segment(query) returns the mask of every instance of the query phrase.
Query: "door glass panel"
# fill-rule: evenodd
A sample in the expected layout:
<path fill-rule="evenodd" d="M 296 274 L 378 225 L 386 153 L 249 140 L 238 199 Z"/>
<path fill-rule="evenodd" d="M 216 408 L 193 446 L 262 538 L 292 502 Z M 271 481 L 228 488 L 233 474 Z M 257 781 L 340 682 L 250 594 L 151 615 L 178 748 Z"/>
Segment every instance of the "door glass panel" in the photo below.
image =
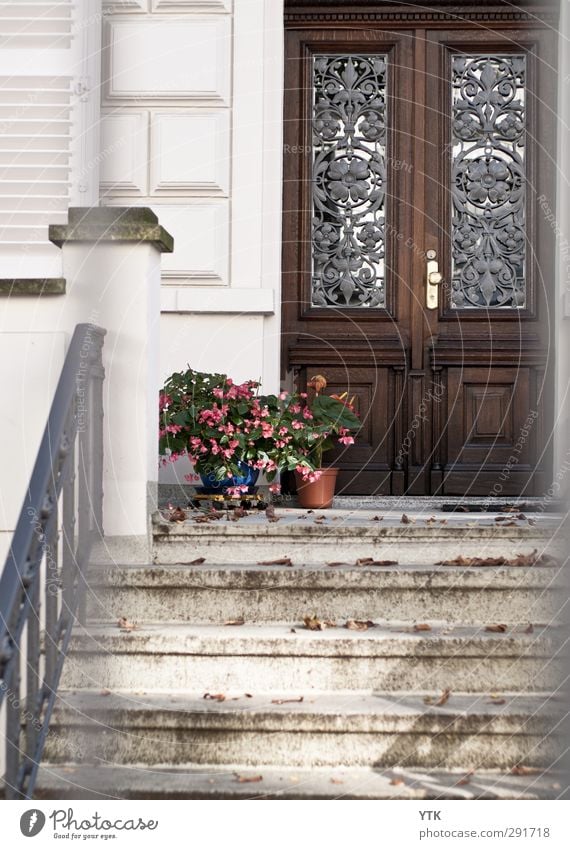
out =
<path fill-rule="evenodd" d="M 526 60 L 524 55 L 484 56 L 452 55 L 452 67 L 452 307 L 457 308 L 521 308 L 526 304 L 525 255 L 525 110 Z"/>
<path fill-rule="evenodd" d="M 313 61 L 312 160 L 312 289 L 311 302 L 314 307 L 377 308 L 385 306 L 385 250 L 386 112 L 386 55 L 317 55 Z"/>

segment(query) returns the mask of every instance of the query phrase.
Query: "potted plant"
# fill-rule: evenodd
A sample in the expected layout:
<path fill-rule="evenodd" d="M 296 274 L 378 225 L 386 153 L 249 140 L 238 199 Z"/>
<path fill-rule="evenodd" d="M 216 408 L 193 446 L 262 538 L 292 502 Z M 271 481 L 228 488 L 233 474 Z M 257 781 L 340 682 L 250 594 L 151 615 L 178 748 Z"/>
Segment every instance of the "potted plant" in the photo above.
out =
<path fill-rule="evenodd" d="M 279 492 L 279 485 L 273 482 L 280 471 L 294 471 L 298 477 L 301 500 L 312 485 L 331 476 L 322 467 L 322 453 L 332 447 L 335 435 L 341 443 L 351 444 L 354 440 L 349 431 L 359 428 L 359 421 L 343 398 L 320 395 L 327 381 L 320 375 L 313 379 L 314 397 L 309 403 L 307 393 L 259 395 L 259 383 L 251 380 L 238 385 L 225 375 L 201 373 L 190 369 L 172 374 L 166 382 L 159 398 L 160 432 L 160 451 L 166 462 L 186 453 L 206 486 L 214 487 L 232 496 L 238 496 L 254 484 L 260 471 L 264 471 L 273 492 Z"/>

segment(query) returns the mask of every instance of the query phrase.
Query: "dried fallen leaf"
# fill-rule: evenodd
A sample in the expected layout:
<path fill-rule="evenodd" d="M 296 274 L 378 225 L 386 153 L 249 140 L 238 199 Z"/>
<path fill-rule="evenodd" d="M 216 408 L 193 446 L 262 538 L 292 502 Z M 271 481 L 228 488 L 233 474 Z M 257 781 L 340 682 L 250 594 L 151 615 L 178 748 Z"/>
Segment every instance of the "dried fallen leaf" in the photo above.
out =
<path fill-rule="evenodd" d="M 334 567 L 341 566 L 349 565 L 348 563 L 340 561 L 334 561 L 332 562 L 328 562 L 326 565 L 330 567 Z"/>
<path fill-rule="evenodd" d="M 365 557 L 361 558 L 358 558 L 355 563 L 356 566 L 381 566 L 398 565 L 398 561 L 388 560 L 376 560 L 371 557 Z"/>
<path fill-rule="evenodd" d="M 503 624 L 493 624 L 485 627 L 485 631 L 490 632 L 499 633 L 503 633 L 507 631 L 507 625 Z"/>
<path fill-rule="evenodd" d="M 431 516 L 425 520 L 426 522 L 426 524 L 432 524 L 437 522 L 435 521 L 437 521 L 435 517 Z"/>
<path fill-rule="evenodd" d="M 373 517 L 372 521 L 383 521 L 384 517 L 382 516 L 377 516 L 377 515 Z"/>
<path fill-rule="evenodd" d="M 344 627 L 350 630 L 361 631 L 365 631 L 372 627 L 376 627 L 376 624 L 371 620 L 347 620 Z"/>
<path fill-rule="evenodd" d="M 257 783 L 263 781 L 263 775 L 248 776 L 244 776 L 237 773 L 234 773 L 237 783 Z"/>
<path fill-rule="evenodd" d="M 404 524 L 408 524 L 415 523 L 415 519 L 409 517 L 404 513 L 401 518 L 401 523 Z"/>
<path fill-rule="evenodd" d="M 303 620 L 305 626 L 308 630 L 319 631 L 324 630 L 328 627 L 336 627 L 336 623 L 329 620 L 325 620 L 323 621 L 319 620 L 317 615 L 303 617 L 305 618 Z"/>
<path fill-rule="evenodd" d="M 532 634 L 534 631 L 534 627 L 532 623 L 529 623 L 529 624 L 525 630 L 524 633 L 528 634 Z"/>
<path fill-rule="evenodd" d="M 169 517 L 170 522 L 183 522 L 187 519 L 186 512 L 182 508 L 176 507 L 171 510 Z"/>
<path fill-rule="evenodd" d="M 340 785 L 344 783 L 344 780 L 332 777 L 331 776 L 330 783 L 337 785 Z"/>
<path fill-rule="evenodd" d="M 506 704 L 506 699 L 501 697 L 497 697 L 491 696 L 487 703 L 489 704 L 500 705 Z"/>
<path fill-rule="evenodd" d="M 390 785 L 395 786 L 400 786 L 405 785 L 405 783 L 403 779 L 399 778 L 394 778 L 390 780 Z"/>
<path fill-rule="evenodd" d="M 232 512 L 232 521 L 237 521 L 242 518 L 247 517 L 248 513 L 244 508 L 240 507 L 235 507 Z"/>
<path fill-rule="evenodd" d="M 129 621 L 126 617 L 121 617 L 118 621 L 117 625 L 119 629 L 125 631 L 129 631 L 136 630 L 138 626 L 134 623 Z"/>
<path fill-rule="evenodd" d="M 199 557 L 195 559 L 191 561 L 190 561 L 188 565 L 199 565 L 205 562 L 206 558 L 204 557 Z"/>
<path fill-rule="evenodd" d="M 105 688 L 104 688 L 100 691 L 100 695 L 103 696 L 107 696 L 111 695 L 112 690 Z"/>
<path fill-rule="evenodd" d="M 271 560 L 262 561 L 258 561 L 258 565 L 277 565 L 292 566 L 293 564 L 291 558 L 287 557 L 281 557 L 283 558 L 278 558 Z"/>
<path fill-rule="evenodd" d="M 510 559 L 502 556 L 484 558 L 474 557 L 465 557 L 460 555 L 453 559 L 436 562 L 436 565 L 443 565 L 471 567 L 500 566 L 545 566 L 554 567 L 559 565 L 556 559 L 548 555 L 539 555 L 536 548 L 529 554 L 519 554 Z"/>
<path fill-rule="evenodd" d="M 245 621 L 243 617 L 239 617 L 241 618 L 232 619 L 225 621 L 224 624 L 226 626 L 241 626 L 245 624 Z"/>
<path fill-rule="evenodd" d="M 248 693 L 244 693 L 244 696 L 247 698 L 253 698 L 252 694 Z"/>
<path fill-rule="evenodd" d="M 270 504 L 266 507 L 265 513 L 268 521 L 274 523 L 279 521 L 279 517 L 277 517 L 275 513 L 275 509 L 274 505 Z"/>
<path fill-rule="evenodd" d="M 215 694 L 211 694 L 207 692 L 207 693 L 204 694 L 203 699 L 208 700 L 213 700 L 218 702 L 222 702 L 226 700 L 226 696 L 224 694 L 220 693 Z"/>
<path fill-rule="evenodd" d="M 301 703 L 304 701 L 304 697 L 302 696 L 298 698 L 282 699 L 275 699 L 271 701 L 272 704 L 281 705 L 292 703 Z"/>
<path fill-rule="evenodd" d="M 431 626 L 429 624 L 425 623 L 415 623 L 413 627 L 414 631 L 429 631 L 431 630 Z"/>
<path fill-rule="evenodd" d="M 470 784 L 471 778 L 474 774 L 474 773 L 473 769 L 467 773 L 457 782 L 457 786 L 464 786 Z"/>
<path fill-rule="evenodd" d="M 515 766 L 510 770 L 511 774 L 520 776 L 540 774 L 543 770 L 533 767 L 524 766 L 519 764 Z"/>
<path fill-rule="evenodd" d="M 451 689 L 445 689 L 441 694 L 439 698 L 435 702 L 435 706 L 442 706 L 447 703 L 451 695 Z"/>

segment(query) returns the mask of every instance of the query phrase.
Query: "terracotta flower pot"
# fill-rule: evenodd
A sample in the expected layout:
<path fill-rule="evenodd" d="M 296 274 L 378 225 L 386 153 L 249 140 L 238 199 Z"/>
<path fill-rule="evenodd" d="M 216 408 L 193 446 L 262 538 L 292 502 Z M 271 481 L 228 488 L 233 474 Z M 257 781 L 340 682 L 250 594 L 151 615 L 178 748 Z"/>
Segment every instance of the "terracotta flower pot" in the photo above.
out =
<path fill-rule="evenodd" d="M 303 481 L 302 477 L 299 473 L 295 472 L 296 485 L 297 489 L 297 498 L 301 507 L 309 509 L 326 509 L 332 506 L 338 472 L 339 468 L 327 468 L 321 470 L 321 474 L 318 480 L 313 482 Z"/>

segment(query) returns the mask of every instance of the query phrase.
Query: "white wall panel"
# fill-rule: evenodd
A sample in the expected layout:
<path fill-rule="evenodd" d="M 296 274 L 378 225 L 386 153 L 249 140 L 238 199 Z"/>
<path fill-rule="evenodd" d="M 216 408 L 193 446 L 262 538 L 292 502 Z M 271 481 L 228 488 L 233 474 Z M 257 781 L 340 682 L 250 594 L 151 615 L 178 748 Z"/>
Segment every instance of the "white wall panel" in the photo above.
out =
<path fill-rule="evenodd" d="M 230 154 L 229 115 L 226 110 L 180 114 L 156 113 L 152 119 L 152 134 L 151 189 L 152 193 L 173 194 L 213 193 L 226 195 L 229 190 L 229 162 Z"/>
<path fill-rule="evenodd" d="M 153 17 L 109 18 L 106 28 L 107 82 L 106 93 L 107 99 L 156 101 L 178 99 L 224 105 L 228 103 L 230 88 L 231 26 L 228 16 L 213 15 L 203 17 L 193 16 L 186 18 Z"/>
<path fill-rule="evenodd" d="M 148 9 L 148 0 L 103 0 L 103 7 L 107 10 L 114 12 L 142 12 L 140 11 L 146 12 Z"/>
<path fill-rule="evenodd" d="M 163 280 L 167 282 L 171 280 L 178 283 L 186 281 L 195 284 L 227 284 L 229 231 L 228 212 L 228 205 L 226 201 L 177 205 L 153 205 L 153 209 L 162 225 L 173 235 L 175 242 L 174 254 L 164 254 L 162 258 Z"/>
<path fill-rule="evenodd" d="M 176 12 L 185 11 L 193 12 L 198 11 L 206 11 L 227 12 L 231 11 L 232 4 L 231 0 L 152 0 L 152 9 L 158 11 L 172 11 Z"/>
<path fill-rule="evenodd" d="M 144 112 L 103 113 L 101 125 L 101 150 L 100 154 L 101 184 L 101 192 L 103 196 L 120 194 L 125 195 L 146 195 L 148 191 L 148 113 Z"/>

